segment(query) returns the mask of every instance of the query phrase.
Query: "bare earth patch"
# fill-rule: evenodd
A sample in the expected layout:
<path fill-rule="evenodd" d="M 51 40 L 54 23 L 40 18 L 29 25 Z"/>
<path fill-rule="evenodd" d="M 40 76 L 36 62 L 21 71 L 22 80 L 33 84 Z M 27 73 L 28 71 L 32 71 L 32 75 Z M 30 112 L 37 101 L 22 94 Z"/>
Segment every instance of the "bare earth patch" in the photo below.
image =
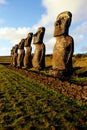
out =
<path fill-rule="evenodd" d="M 8 68 L 18 72 L 22 74 L 23 75 L 25 75 L 28 79 L 33 80 L 34 80 L 39 83 L 44 85 L 49 88 L 54 89 L 52 90 L 58 91 L 62 94 L 66 96 L 71 98 L 72 99 L 76 101 L 80 101 L 78 102 L 83 103 L 87 104 L 87 83 L 77 83 L 73 84 L 75 83 L 70 83 L 68 80 L 66 81 L 59 80 L 58 78 L 51 77 L 43 73 L 37 72 L 31 70 L 27 70 L 15 68 L 13 68 L 9 66 L 8 67 Z"/>

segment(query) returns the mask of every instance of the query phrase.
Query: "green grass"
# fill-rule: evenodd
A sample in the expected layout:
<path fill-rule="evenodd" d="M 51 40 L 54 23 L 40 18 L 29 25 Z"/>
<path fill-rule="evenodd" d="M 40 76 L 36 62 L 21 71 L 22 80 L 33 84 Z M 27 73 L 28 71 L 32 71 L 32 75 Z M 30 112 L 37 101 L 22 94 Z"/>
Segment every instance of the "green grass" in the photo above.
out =
<path fill-rule="evenodd" d="M 2 63 L 5 64 L 3 63 L 7 64 L 11 62 L 11 57 L 9 56 L 0 56 L 0 63 Z"/>
<path fill-rule="evenodd" d="M 8 69 L 1 65 L 0 66 L 0 130 L 12 130 L 10 129 L 17 130 L 49 130 L 53 129 L 60 130 L 86 130 L 87 128 L 87 106 L 84 104 L 79 104 L 64 96 L 57 92 L 50 89 L 47 89 L 46 87 L 39 84 L 33 81 L 34 80 L 31 81 L 20 74 L 11 70 Z"/>

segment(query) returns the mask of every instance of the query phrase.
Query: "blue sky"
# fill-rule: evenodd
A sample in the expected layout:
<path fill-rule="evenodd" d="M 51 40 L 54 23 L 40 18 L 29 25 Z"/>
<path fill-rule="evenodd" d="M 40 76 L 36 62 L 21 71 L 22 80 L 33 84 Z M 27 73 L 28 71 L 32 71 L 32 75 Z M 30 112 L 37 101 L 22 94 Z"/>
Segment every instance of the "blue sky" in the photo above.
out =
<path fill-rule="evenodd" d="M 46 54 L 53 53 L 53 49 L 55 42 L 55 38 L 53 37 L 54 27 L 54 23 L 58 14 L 66 10 L 71 12 L 72 14 L 72 22 L 69 30 L 69 34 L 73 37 L 74 41 L 74 53 L 87 53 L 87 0 L 74 0 L 76 1 L 70 0 L 0 0 L 0 55 L 10 55 L 10 51 L 13 45 L 18 44 L 22 38 L 26 38 L 28 33 L 31 32 L 35 33 L 37 30 L 39 26 L 43 26 L 47 29 L 46 30 L 44 38 L 44 42 L 46 46 Z M 32 46 L 33 48 L 32 53 L 33 53 L 35 48 L 34 47 L 33 43 Z"/>

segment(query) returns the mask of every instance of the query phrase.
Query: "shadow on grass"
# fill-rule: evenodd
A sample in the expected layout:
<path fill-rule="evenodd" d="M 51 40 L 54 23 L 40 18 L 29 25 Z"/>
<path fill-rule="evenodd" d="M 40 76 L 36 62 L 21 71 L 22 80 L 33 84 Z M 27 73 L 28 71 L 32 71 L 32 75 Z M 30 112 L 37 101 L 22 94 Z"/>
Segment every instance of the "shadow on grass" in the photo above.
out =
<path fill-rule="evenodd" d="M 87 68 L 81 67 L 77 67 L 73 68 L 73 74 L 78 76 L 79 77 L 83 77 L 81 78 L 87 77 Z"/>
<path fill-rule="evenodd" d="M 1 65 L 10 65 L 10 63 L 6 63 L 0 62 Z"/>
<path fill-rule="evenodd" d="M 87 71 L 84 72 L 79 74 L 78 73 L 78 77 L 87 77 Z"/>

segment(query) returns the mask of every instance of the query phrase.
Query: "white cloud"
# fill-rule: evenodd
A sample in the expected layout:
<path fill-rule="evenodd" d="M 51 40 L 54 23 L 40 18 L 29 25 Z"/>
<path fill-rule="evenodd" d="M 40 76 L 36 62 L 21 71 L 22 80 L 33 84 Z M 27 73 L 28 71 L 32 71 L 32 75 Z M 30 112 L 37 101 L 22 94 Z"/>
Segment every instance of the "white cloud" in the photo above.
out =
<path fill-rule="evenodd" d="M 78 46 L 80 42 L 81 44 L 82 40 L 84 40 L 87 35 L 87 21 L 85 22 L 83 21 L 82 23 L 77 26 L 76 25 L 76 29 L 75 27 L 73 31 L 72 29 L 71 35 L 73 35 L 75 41 L 75 45 Z"/>
<path fill-rule="evenodd" d="M 52 38 L 51 38 L 47 41 L 45 45 L 46 45 L 46 54 L 49 54 L 53 52 L 54 45 L 56 40 L 55 39 L 53 36 Z"/>
<path fill-rule="evenodd" d="M 83 46 L 81 49 L 82 52 L 87 52 L 87 46 Z"/>
<path fill-rule="evenodd" d="M 83 35 L 87 34 L 87 21 L 84 21 L 76 27 L 72 32 L 74 34 L 85 34 Z"/>
<path fill-rule="evenodd" d="M 78 44 L 81 43 L 81 42 L 84 38 L 84 36 L 80 34 L 81 35 L 74 35 L 74 39 L 75 43 L 74 41 L 75 46 L 76 46 L 80 45 Z"/>
<path fill-rule="evenodd" d="M 9 48 L 0 48 L 0 57 L 2 55 L 3 57 L 3 54 L 7 56 L 7 55 L 11 55 L 10 54 Z"/>
<path fill-rule="evenodd" d="M 43 15 L 42 13 L 42 17 L 41 19 L 38 23 L 37 25 L 42 25 L 46 26 L 50 23 L 54 22 L 56 18 L 59 13 L 68 10 L 66 11 L 71 11 L 73 15 L 73 20 L 74 22 L 78 20 L 81 20 L 83 18 L 87 18 L 87 9 L 86 4 L 87 6 L 87 0 L 75 0 L 77 1 L 69 0 L 71 1 L 67 0 L 54 0 L 56 1 L 52 0 L 42 0 L 42 3 L 45 8 L 46 8 L 46 11 Z M 83 7 L 83 11 L 82 9 Z"/>
<path fill-rule="evenodd" d="M 14 44 L 18 44 L 22 38 L 28 37 L 27 36 L 28 32 L 29 34 L 30 28 L 23 27 L 21 28 L 22 27 L 16 28 L 9 27 L 11 28 L 7 27 L 4 27 L 6 28 L 0 28 L 0 39 L 10 40 L 8 41 L 12 42 L 13 46 Z"/>
<path fill-rule="evenodd" d="M 42 14 L 41 19 L 38 23 L 35 24 L 32 28 L 22 27 L 17 28 L 11 27 L 0 28 L 0 39 L 5 39 L 11 41 L 13 45 L 19 43 L 19 42 L 21 39 L 26 37 L 28 33 L 32 31 L 33 32 L 37 31 L 37 28 L 40 26 L 45 26 L 46 28 L 46 32 L 44 37 L 44 41 L 46 45 L 47 51 L 48 53 L 48 49 L 52 54 L 52 52 L 54 45 L 55 41 L 53 36 L 54 30 L 54 23 L 58 14 L 62 12 L 68 10 L 66 11 L 71 11 L 72 15 L 72 22 L 71 27 L 72 25 L 73 30 L 70 32 L 74 39 L 76 45 L 78 46 L 81 41 L 86 37 L 83 36 L 87 34 L 87 22 L 84 21 L 87 21 L 87 0 L 75 0 L 77 1 L 69 0 L 42 0 L 42 3 L 46 10 L 44 14 Z M 6 3 L 6 0 L 0 0 L 0 3 Z M 79 25 L 74 27 L 75 23 L 79 24 L 80 22 L 83 23 Z"/>
<path fill-rule="evenodd" d="M 66 10 L 71 12 L 72 14 L 72 22 L 71 27 L 72 25 L 73 30 L 69 30 L 71 31 L 70 34 L 74 39 L 75 47 L 78 47 L 79 43 L 81 43 L 82 40 L 84 40 L 85 36 L 83 35 L 87 34 L 87 12 L 86 14 L 87 10 L 87 0 L 75 0 L 77 1 L 69 0 L 71 1 L 67 0 L 54 0 L 56 1 L 52 0 L 42 0 L 42 3 L 45 8 L 46 8 L 46 12 L 43 14 L 42 15 L 41 19 L 37 24 L 33 26 L 34 29 L 38 28 L 38 26 L 44 26 L 46 27 L 46 31 L 44 39 L 48 50 L 50 46 L 51 50 L 51 54 L 52 53 L 54 42 L 52 39 L 53 38 L 54 28 L 54 23 L 58 14 L 64 11 L 66 11 Z M 74 25 L 77 24 L 77 26 Z M 82 24 L 79 24 L 80 23 Z"/>
<path fill-rule="evenodd" d="M 7 3 L 6 0 L 0 0 L 0 4 L 6 4 Z"/>
<path fill-rule="evenodd" d="M 0 48 L 0 51 L 8 51 L 8 48 Z"/>

